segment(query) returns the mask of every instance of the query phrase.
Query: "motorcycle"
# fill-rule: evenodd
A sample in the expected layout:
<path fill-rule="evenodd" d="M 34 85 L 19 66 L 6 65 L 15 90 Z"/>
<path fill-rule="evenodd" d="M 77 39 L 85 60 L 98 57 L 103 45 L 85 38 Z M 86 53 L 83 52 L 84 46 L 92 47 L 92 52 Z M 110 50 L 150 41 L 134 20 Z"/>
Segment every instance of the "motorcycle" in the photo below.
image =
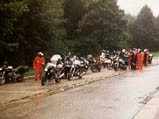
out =
<path fill-rule="evenodd" d="M 101 70 L 101 64 L 95 60 L 95 61 L 90 63 L 90 68 L 93 73 L 100 72 Z"/>
<path fill-rule="evenodd" d="M 119 69 L 119 57 L 115 55 L 116 56 L 112 56 L 111 58 L 112 62 L 112 68 L 116 71 L 120 70 Z"/>
<path fill-rule="evenodd" d="M 111 67 L 112 62 L 110 58 L 104 58 L 102 62 L 103 67 L 109 69 L 110 71 Z"/>
<path fill-rule="evenodd" d="M 152 54 L 149 54 L 148 59 L 148 63 L 151 64 L 152 64 L 153 56 Z"/>
<path fill-rule="evenodd" d="M 127 64 L 125 60 L 121 58 L 119 58 L 119 68 L 123 70 L 126 70 L 127 68 Z"/>
<path fill-rule="evenodd" d="M 79 79 L 83 78 L 82 77 L 82 69 L 81 71 L 82 67 L 81 69 L 82 66 L 80 60 L 74 60 L 70 70 L 70 78 L 77 77 Z"/>
<path fill-rule="evenodd" d="M 66 59 L 64 62 L 64 67 L 65 79 L 66 79 L 70 80 L 71 78 L 71 68 L 73 63 L 70 59 Z"/>
<path fill-rule="evenodd" d="M 83 75 L 86 74 L 87 70 L 88 72 L 89 65 L 89 61 L 86 59 L 82 57 L 80 59 L 80 65 L 81 71 Z"/>
<path fill-rule="evenodd" d="M 47 63 L 46 67 L 44 69 L 42 77 L 41 84 L 42 86 L 49 83 L 50 81 L 55 80 L 55 83 L 59 83 L 61 79 L 64 75 L 64 69 L 63 64 L 55 64 L 48 62 L 50 63 Z"/>
<path fill-rule="evenodd" d="M 90 69 L 93 73 L 98 72 L 102 71 L 101 70 L 101 64 L 100 59 L 98 60 L 94 58 L 90 53 L 87 57 L 88 65 L 88 69 Z"/>
<path fill-rule="evenodd" d="M 115 71 L 117 71 L 120 69 L 125 70 L 127 69 L 127 64 L 125 60 L 117 55 L 116 54 L 113 58 L 112 56 L 112 63 L 113 61 L 112 66 Z"/>
<path fill-rule="evenodd" d="M 22 82 L 24 79 L 24 73 L 29 69 L 26 67 L 19 67 L 15 69 L 11 66 L 6 66 L 8 67 L 1 67 L 0 70 L 0 85 L 2 85 L 6 83 L 15 82 Z"/>

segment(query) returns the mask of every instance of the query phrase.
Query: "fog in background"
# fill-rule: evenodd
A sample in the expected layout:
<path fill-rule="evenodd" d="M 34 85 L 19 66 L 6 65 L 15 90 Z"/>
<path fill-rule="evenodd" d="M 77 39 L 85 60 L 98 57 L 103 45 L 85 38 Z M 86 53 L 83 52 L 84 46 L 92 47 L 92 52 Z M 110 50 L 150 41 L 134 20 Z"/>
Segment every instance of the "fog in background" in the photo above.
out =
<path fill-rule="evenodd" d="M 122 9 L 126 12 L 124 13 L 128 13 L 132 15 L 137 16 L 137 15 L 140 11 L 143 6 L 146 5 L 147 5 L 152 9 L 154 16 L 158 16 L 159 14 L 159 0 L 118 0 L 118 4 L 120 7 Z"/>

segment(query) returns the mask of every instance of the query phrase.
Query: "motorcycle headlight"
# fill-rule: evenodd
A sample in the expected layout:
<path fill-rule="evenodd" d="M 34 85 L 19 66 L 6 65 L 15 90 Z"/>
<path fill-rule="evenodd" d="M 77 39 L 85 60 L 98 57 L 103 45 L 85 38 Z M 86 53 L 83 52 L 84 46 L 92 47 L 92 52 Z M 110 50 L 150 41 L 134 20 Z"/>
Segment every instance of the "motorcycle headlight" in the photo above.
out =
<path fill-rule="evenodd" d="M 118 60 L 121 62 L 123 62 L 123 60 L 121 59 Z"/>
<path fill-rule="evenodd" d="M 46 68 L 43 70 L 46 72 L 49 70 Z"/>
<path fill-rule="evenodd" d="M 57 65 L 57 68 L 62 68 L 63 66 L 64 65 L 61 64 Z"/>
<path fill-rule="evenodd" d="M 72 65 L 72 68 L 76 67 L 74 66 L 76 65 Z"/>
<path fill-rule="evenodd" d="M 12 66 L 8 66 L 8 69 L 13 69 L 13 67 Z"/>
<path fill-rule="evenodd" d="M 84 64 L 79 65 L 82 67 L 84 67 Z"/>

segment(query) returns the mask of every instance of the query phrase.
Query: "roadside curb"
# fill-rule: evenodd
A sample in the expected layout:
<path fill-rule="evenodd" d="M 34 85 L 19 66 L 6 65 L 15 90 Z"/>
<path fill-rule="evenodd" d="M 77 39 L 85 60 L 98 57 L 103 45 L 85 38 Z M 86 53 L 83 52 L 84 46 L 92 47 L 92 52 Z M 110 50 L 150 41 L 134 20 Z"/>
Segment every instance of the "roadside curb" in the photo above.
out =
<path fill-rule="evenodd" d="M 151 100 L 143 107 L 141 111 L 138 112 L 140 113 L 136 113 L 138 114 L 132 119 L 158 119 L 159 117 L 158 118 L 159 114 L 159 93 L 157 93 L 157 94 L 153 96 Z"/>

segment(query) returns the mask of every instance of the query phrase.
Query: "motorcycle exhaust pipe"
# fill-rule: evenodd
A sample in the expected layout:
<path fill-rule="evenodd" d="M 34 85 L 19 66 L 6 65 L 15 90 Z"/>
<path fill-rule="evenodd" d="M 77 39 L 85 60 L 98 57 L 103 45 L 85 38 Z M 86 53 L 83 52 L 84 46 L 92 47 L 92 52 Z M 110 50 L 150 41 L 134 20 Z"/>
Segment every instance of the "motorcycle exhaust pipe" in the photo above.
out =
<path fill-rule="evenodd" d="M 63 73 L 58 77 L 61 78 L 64 76 L 64 73 Z"/>

